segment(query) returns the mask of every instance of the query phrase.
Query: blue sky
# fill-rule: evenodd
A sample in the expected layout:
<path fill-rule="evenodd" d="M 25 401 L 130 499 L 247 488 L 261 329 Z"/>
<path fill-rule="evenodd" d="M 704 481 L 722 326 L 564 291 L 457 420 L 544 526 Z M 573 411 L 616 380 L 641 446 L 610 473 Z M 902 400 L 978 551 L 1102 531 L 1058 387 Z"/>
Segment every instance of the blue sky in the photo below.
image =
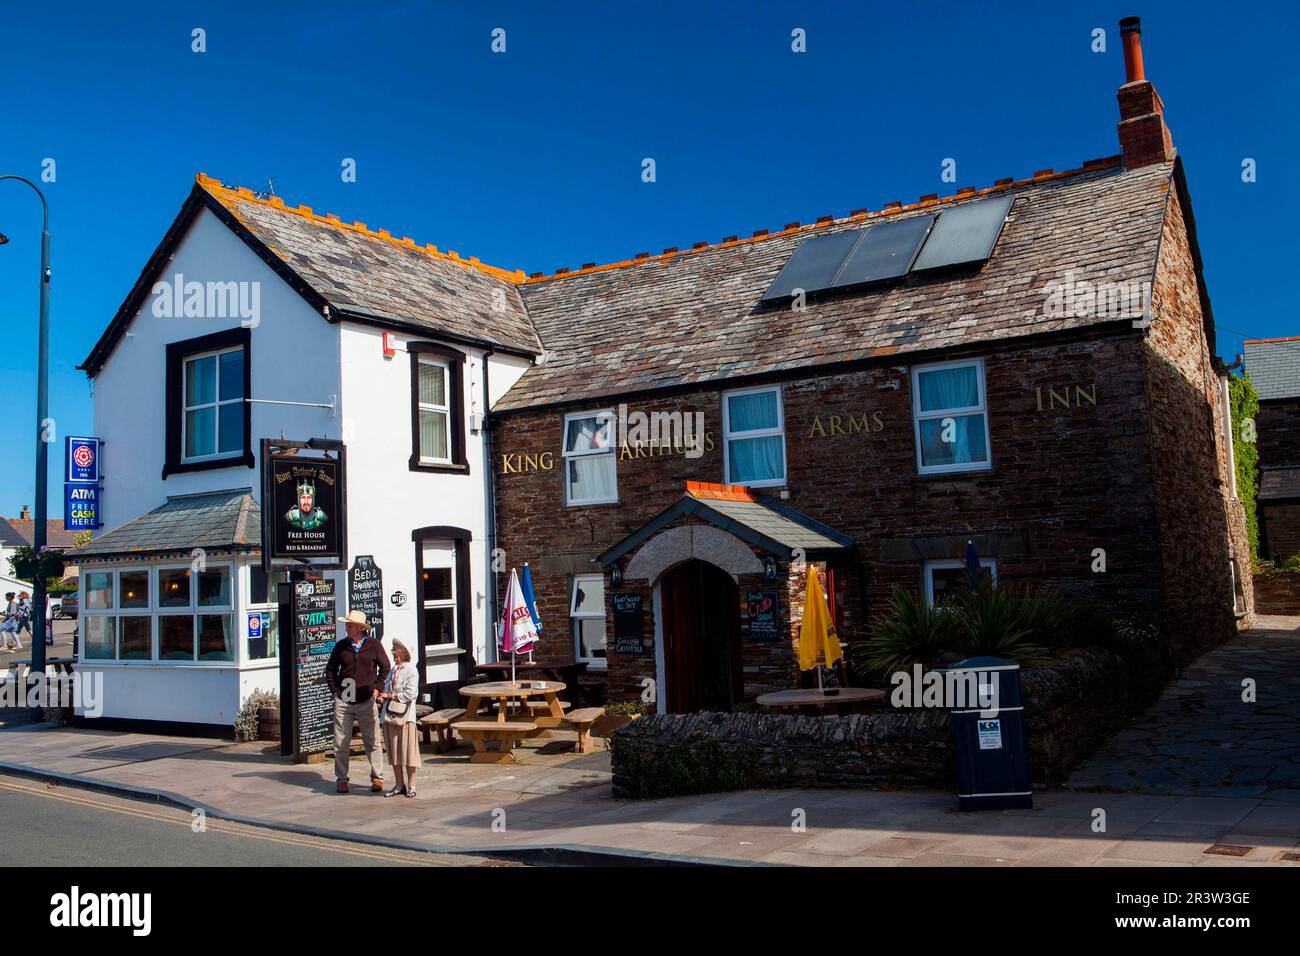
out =
<path fill-rule="evenodd" d="M 269 177 L 283 197 L 509 268 L 552 271 L 784 224 L 954 189 L 939 179 L 944 158 L 957 160 L 957 185 L 983 185 L 1118 152 L 1115 92 L 1124 79 L 1117 20 L 1132 13 L 1143 17 L 1145 60 L 1187 169 L 1223 356 L 1235 356 L 1242 338 L 1300 334 L 1300 323 L 1279 279 L 1295 273 L 1299 74 L 1294 66 L 1300 16 L 1294 4 L 1101 3 L 1083 12 L 1064 4 L 840 3 L 469 4 L 317 1 L 309 3 L 52 3 L 8 10 L 0 42 L 6 114 L 0 129 L 0 170 L 39 178 L 45 158 L 55 159 L 57 180 L 45 186 L 51 205 L 54 267 L 51 408 L 62 436 L 91 428 L 90 385 L 76 370 L 163 235 L 200 170 L 228 182 L 263 189 Z M 0 514 L 13 515 L 33 498 L 32 473 L 39 210 L 23 186 L 0 182 L 0 298 L 4 468 L 0 468 Z M 1256 159 L 1258 182 L 1242 183 L 1242 159 Z M 1091 52 L 1092 30 L 1107 30 L 1107 53 Z M 191 52 L 191 30 L 206 30 L 207 52 Z M 341 181 L 342 159 L 356 159 L 357 182 Z M 506 53 L 491 52 L 492 29 L 506 30 Z M 807 53 L 791 52 L 793 29 L 806 30 Z M 656 160 L 657 182 L 640 181 L 645 157 Z M 50 486 L 51 517 L 62 516 L 57 481 Z M 60 443 L 50 471 L 56 479 L 63 462 Z"/>

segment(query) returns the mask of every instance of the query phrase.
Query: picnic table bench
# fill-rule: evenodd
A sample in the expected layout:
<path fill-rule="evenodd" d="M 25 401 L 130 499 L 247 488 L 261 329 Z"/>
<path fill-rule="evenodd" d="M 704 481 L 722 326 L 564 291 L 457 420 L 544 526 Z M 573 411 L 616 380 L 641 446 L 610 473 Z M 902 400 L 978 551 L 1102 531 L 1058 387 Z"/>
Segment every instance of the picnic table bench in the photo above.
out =
<path fill-rule="evenodd" d="M 590 745 L 590 732 L 592 724 L 605 713 L 604 707 L 588 707 L 569 711 L 565 716 L 565 721 L 573 725 L 577 732 L 578 738 L 575 750 L 579 753 L 586 753 Z"/>
<path fill-rule="evenodd" d="M 456 731 L 473 745 L 474 752 L 470 757 L 470 763 L 502 763 L 516 760 L 512 749 L 520 739 L 534 735 L 539 729 L 535 723 L 529 721 L 461 720 L 456 725 Z M 497 741 L 498 749 L 492 751 L 487 744 Z"/>
<path fill-rule="evenodd" d="M 451 749 L 454 743 L 451 725 L 465 714 L 465 708 L 447 708 L 431 712 L 418 718 L 416 723 L 424 743 L 434 744 L 433 735 L 437 735 L 436 751 L 440 753 Z"/>

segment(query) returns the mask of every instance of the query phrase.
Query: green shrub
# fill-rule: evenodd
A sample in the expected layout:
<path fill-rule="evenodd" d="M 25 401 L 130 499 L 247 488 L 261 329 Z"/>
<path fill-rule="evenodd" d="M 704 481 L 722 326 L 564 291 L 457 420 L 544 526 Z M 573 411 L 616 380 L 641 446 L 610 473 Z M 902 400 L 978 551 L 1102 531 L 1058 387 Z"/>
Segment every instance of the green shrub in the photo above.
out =
<path fill-rule="evenodd" d="M 639 701 L 614 701 L 604 704 L 605 715 L 617 717 L 646 715 L 654 713 L 655 709 L 653 704 L 643 702 Z"/>
<path fill-rule="evenodd" d="M 1047 647 L 1060 641 L 1067 619 L 1066 605 L 1060 595 L 1048 589 L 1010 583 L 996 587 L 986 581 L 961 592 L 958 606 L 961 625 L 952 649 L 964 657 L 992 656 L 1023 661 L 1043 655 Z"/>
<path fill-rule="evenodd" d="M 915 662 L 929 666 L 954 647 L 961 624 L 955 609 L 947 605 L 932 606 L 899 585 L 893 585 L 888 613 L 874 623 L 867 640 L 854 644 L 850 649 L 850 660 L 855 671 L 864 676 L 909 669 Z"/>
<path fill-rule="evenodd" d="M 259 728 L 258 711 L 262 708 L 272 708 L 279 709 L 279 700 L 278 693 L 272 691 L 256 690 L 242 702 L 240 711 L 234 721 L 235 740 L 240 741 L 257 741 Z"/>
<path fill-rule="evenodd" d="M 756 751 L 751 747 L 736 749 L 708 739 L 675 743 L 661 750 L 648 751 L 615 733 L 609 740 L 612 762 L 616 769 L 620 795 L 638 799 L 652 799 L 683 795 L 755 788 L 760 784 Z"/>
<path fill-rule="evenodd" d="M 1254 421 L 1259 409 L 1258 393 L 1248 376 L 1229 375 L 1228 379 L 1233 448 L 1237 483 L 1238 497 L 1243 507 L 1251 556 L 1258 558 L 1258 535 L 1257 502 L 1259 466 L 1257 449 L 1254 437 Z M 1247 420 L 1251 423 L 1247 430 Z"/>

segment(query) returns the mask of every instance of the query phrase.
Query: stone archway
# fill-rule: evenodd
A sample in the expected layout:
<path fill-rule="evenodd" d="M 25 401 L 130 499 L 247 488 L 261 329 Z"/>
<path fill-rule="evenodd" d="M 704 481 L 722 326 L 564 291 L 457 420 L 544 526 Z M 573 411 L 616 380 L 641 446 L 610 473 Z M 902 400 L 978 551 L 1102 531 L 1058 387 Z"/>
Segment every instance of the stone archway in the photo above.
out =
<path fill-rule="evenodd" d="M 666 571 L 677 564 L 693 559 L 703 561 L 722 569 L 734 578 L 743 575 L 762 574 L 763 565 L 750 546 L 728 532 L 709 525 L 684 525 L 665 530 L 647 541 L 628 563 L 623 575 L 625 580 L 643 580 L 654 582 Z"/>

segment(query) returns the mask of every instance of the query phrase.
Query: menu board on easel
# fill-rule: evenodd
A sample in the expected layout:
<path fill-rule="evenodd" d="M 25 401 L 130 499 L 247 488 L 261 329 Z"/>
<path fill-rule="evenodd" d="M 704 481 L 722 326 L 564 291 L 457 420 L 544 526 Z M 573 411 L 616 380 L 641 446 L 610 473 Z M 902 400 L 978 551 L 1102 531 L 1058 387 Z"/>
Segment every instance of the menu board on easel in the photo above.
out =
<path fill-rule="evenodd" d="M 311 755 L 333 751 L 334 698 L 325 678 L 326 665 L 337 640 L 336 618 L 337 614 L 335 582 L 329 578 L 296 580 L 290 587 L 292 651 L 291 665 L 284 671 L 290 679 L 291 687 L 282 687 L 282 695 L 287 689 L 292 711 L 292 728 L 282 728 L 282 732 L 292 744 L 292 755 L 296 761 L 305 762 Z"/>

